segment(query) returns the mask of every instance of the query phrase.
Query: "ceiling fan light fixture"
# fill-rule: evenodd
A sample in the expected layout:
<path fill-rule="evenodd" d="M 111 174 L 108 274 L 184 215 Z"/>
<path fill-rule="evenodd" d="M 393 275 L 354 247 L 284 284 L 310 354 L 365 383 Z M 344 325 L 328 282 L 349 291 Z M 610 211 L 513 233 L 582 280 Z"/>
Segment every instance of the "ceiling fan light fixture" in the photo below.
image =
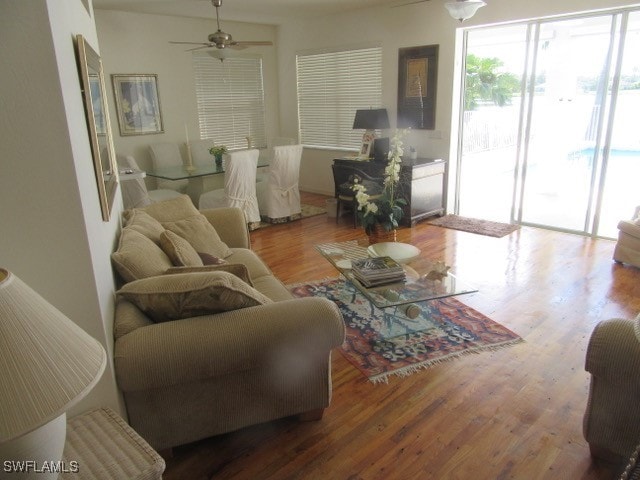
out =
<path fill-rule="evenodd" d="M 213 58 L 220 60 L 221 62 L 228 58 L 232 57 L 233 56 L 232 52 L 229 49 L 223 48 L 212 49 L 207 51 L 206 53 Z"/>
<path fill-rule="evenodd" d="M 445 3 L 445 6 L 453 18 L 458 20 L 461 22 L 470 18 L 476 13 L 478 9 L 486 5 L 486 2 L 479 0 L 457 0 Z"/>

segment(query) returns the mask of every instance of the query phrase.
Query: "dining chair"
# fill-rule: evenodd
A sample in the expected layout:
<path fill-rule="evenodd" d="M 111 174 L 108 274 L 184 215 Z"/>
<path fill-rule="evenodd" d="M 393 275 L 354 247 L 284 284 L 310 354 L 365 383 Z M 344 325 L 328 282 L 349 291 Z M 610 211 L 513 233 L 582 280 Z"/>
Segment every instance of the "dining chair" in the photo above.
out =
<path fill-rule="evenodd" d="M 261 219 L 269 223 L 280 223 L 301 218 L 301 209 L 299 187 L 299 177 L 300 163 L 303 149 L 302 145 L 283 145 L 273 147 L 274 154 L 270 164 L 268 176 L 266 181 L 257 183 L 257 193 Z"/>
<path fill-rule="evenodd" d="M 209 153 L 209 149 L 214 146 L 214 139 L 202 139 L 200 140 L 193 140 L 189 142 L 189 146 L 193 163 L 196 167 L 197 166 L 211 165 L 214 161 L 214 156 Z"/>
<path fill-rule="evenodd" d="M 184 166 L 178 144 L 166 142 L 162 143 L 151 144 L 149 148 L 154 170 L 170 167 Z M 173 180 L 157 179 L 157 185 L 159 189 L 169 189 L 185 193 L 188 184 L 188 180 Z"/>
<path fill-rule="evenodd" d="M 250 229 L 257 226 L 260 221 L 259 209 L 256 194 L 256 177 L 259 149 L 233 151 L 225 155 L 224 188 L 205 192 L 199 198 L 199 210 L 223 207 L 240 207 L 243 211 Z"/>
<path fill-rule="evenodd" d="M 175 190 L 165 189 L 148 190 L 145 182 L 143 176 L 137 176 L 131 179 L 127 179 L 127 174 L 125 173 L 120 175 L 121 185 L 121 192 L 123 200 L 123 205 L 125 209 L 140 208 L 153 203 L 181 196 L 181 194 Z M 118 166 L 120 172 L 125 171 L 132 171 L 132 173 L 145 173 L 140 168 L 133 156 L 120 154 L 116 154 L 116 159 Z"/>

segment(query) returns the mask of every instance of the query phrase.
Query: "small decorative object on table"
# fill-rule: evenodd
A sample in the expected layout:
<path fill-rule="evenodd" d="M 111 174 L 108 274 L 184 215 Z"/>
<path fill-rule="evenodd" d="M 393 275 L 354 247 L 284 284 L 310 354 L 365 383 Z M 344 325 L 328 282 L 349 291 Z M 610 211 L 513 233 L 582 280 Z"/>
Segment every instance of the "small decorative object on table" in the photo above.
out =
<path fill-rule="evenodd" d="M 385 169 L 384 188 L 381 195 L 374 198 L 367 194 L 365 185 L 355 183 L 352 188 L 356 193 L 356 199 L 358 203 L 358 216 L 369 238 L 370 244 L 396 240 L 396 230 L 403 213 L 402 207 L 407 204 L 404 199 L 398 197 L 397 186 L 399 180 L 400 168 L 403 153 L 402 140 L 406 134 L 407 130 L 396 131 L 396 133 L 392 140 L 388 163 Z"/>
<path fill-rule="evenodd" d="M 448 276 L 448 272 L 450 267 L 445 265 L 445 263 L 441 261 L 436 261 L 432 268 L 425 276 L 426 279 L 431 280 L 441 280 Z"/>
<path fill-rule="evenodd" d="M 215 160 L 215 163 L 218 168 L 222 168 L 222 158 L 223 154 L 227 153 L 228 150 L 226 146 L 222 145 L 218 146 L 214 146 L 209 149 L 209 153 L 214 156 Z"/>

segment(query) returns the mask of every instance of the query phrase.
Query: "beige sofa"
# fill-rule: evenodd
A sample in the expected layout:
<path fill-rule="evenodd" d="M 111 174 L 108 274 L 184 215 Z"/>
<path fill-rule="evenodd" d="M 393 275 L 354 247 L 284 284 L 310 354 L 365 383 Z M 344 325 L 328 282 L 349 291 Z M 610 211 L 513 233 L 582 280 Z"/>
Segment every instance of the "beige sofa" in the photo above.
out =
<path fill-rule="evenodd" d="M 626 263 L 640 268 L 640 206 L 638 206 L 635 211 L 633 218 L 629 221 L 625 220 L 620 221 L 618 225 L 619 233 L 618 240 L 615 248 L 613 257 L 616 262 L 621 263 Z"/>
<path fill-rule="evenodd" d="M 345 332 L 342 317 L 335 304 L 323 298 L 294 298 L 250 248 L 249 234 L 243 214 L 239 209 L 225 208 L 198 212 L 186 195 L 176 199 L 125 212 L 125 222 L 118 247 L 111 258 L 124 283 L 118 294 L 114 327 L 115 345 L 114 359 L 117 382 L 123 394 L 131 426 L 156 449 L 165 449 L 262 422 L 293 415 L 319 419 L 331 398 L 330 358 L 332 349 L 342 344 Z"/>
<path fill-rule="evenodd" d="M 586 369 L 591 375 L 588 403 L 585 411 L 583 429 L 593 457 L 610 461 L 619 461 L 628 459 L 640 441 L 640 382 L 638 376 L 640 369 L 640 314 L 635 320 L 613 319 L 602 321 L 595 328 L 591 336 L 586 356 Z"/>

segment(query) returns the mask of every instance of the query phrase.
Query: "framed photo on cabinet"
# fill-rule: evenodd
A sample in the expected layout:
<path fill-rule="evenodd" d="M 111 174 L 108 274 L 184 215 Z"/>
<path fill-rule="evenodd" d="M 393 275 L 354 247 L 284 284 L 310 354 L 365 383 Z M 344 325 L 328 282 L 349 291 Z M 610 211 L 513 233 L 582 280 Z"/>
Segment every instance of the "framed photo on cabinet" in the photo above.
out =
<path fill-rule="evenodd" d="M 435 117 L 438 57 L 438 45 L 430 45 L 428 46 L 409 47 L 399 49 L 398 91 L 397 110 L 397 124 L 399 128 L 405 128 L 434 130 L 435 126 Z"/>

